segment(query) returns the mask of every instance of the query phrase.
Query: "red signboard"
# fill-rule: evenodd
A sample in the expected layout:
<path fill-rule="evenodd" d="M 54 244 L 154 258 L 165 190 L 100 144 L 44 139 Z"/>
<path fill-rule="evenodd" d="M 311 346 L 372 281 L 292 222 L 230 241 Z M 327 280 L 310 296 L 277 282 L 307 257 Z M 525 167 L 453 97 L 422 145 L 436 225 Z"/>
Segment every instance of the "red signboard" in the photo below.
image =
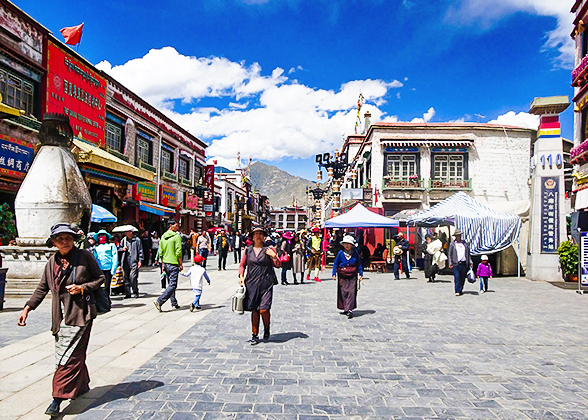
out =
<path fill-rule="evenodd" d="M 106 80 L 88 66 L 48 40 L 47 60 L 48 64 L 48 70 L 46 112 L 61 113 L 69 115 L 72 128 L 76 137 L 104 146 L 105 138 L 104 130 L 105 120 Z"/>
<path fill-rule="evenodd" d="M 207 165 L 205 168 L 205 175 L 204 180 L 205 186 L 210 190 L 205 193 L 204 202 L 204 211 L 206 212 L 206 216 L 211 216 L 213 211 L 213 202 L 214 180 L 214 165 Z"/>
<path fill-rule="evenodd" d="M 199 209 L 198 208 L 199 200 L 197 196 L 192 194 L 186 191 L 185 196 L 185 205 L 186 209 L 195 210 Z"/>

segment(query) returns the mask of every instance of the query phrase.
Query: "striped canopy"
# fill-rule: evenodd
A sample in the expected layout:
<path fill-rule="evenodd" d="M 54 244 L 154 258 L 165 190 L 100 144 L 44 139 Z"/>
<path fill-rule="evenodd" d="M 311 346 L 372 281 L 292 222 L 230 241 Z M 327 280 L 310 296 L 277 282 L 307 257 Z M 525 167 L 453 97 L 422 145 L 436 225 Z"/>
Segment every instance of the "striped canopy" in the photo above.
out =
<path fill-rule="evenodd" d="M 519 216 L 495 211 L 483 205 L 463 192 L 459 192 L 429 209 L 408 217 L 407 222 L 412 225 L 423 227 L 431 227 L 449 225 L 453 225 L 463 232 L 463 238 L 469 245 L 471 254 L 478 255 L 498 252 L 507 248 L 518 239 L 522 223 Z"/>

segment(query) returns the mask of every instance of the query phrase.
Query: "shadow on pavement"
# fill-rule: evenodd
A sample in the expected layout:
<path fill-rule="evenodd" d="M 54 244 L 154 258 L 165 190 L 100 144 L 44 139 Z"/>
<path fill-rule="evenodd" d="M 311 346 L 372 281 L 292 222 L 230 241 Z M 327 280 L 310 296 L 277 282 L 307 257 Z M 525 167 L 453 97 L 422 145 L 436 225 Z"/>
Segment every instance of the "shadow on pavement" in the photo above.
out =
<path fill-rule="evenodd" d="M 0 310 L 0 313 L 17 312 L 22 312 L 23 308 L 22 307 L 14 308 L 7 308 L 5 307 L 4 309 Z"/>
<path fill-rule="evenodd" d="M 111 308 L 123 308 L 140 307 L 145 306 L 145 303 L 135 303 L 129 304 L 117 303 L 113 303 L 111 306 Z"/>
<path fill-rule="evenodd" d="M 373 310 L 354 310 L 353 313 L 353 317 L 359 317 L 365 315 L 370 315 L 375 313 L 377 311 Z"/>
<path fill-rule="evenodd" d="M 300 332 L 285 332 L 287 333 L 282 333 L 272 334 L 270 337 L 269 342 L 279 343 L 283 343 L 293 339 L 300 338 L 308 338 L 308 335 L 304 333 Z"/>
<path fill-rule="evenodd" d="M 59 417 L 51 417 L 53 418 L 62 419 L 65 415 L 80 414 L 104 404 L 121 399 L 125 400 L 132 396 L 163 386 L 164 382 L 151 380 L 144 380 L 133 382 L 125 382 L 115 385 L 109 385 L 93 388 L 85 394 L 74 401 L 60 413 Z"/>

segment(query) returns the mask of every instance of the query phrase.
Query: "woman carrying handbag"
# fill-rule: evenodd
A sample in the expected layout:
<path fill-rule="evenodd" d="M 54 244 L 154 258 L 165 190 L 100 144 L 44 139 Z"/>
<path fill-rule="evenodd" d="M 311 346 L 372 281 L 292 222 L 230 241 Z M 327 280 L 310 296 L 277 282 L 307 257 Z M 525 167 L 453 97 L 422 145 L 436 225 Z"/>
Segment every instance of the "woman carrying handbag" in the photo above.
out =
<path fill-rule="evenodd" d="M 279 257 L 281 264 L 282 269 L 281 276 L 281 285 L 288 285 L 287 278 L 287 271 L 293 268 L 292 261 L 292 254 L 293 250 L 292 247 L 292 243 L 293 235 L 287 231 L 282 236 L 283 240 L 280 249 Z"/>
<path fill-rule="evenodd" d="M 342 314 L 346 315 L 349 319 L 353 318 L 353 311 L 357 306 L 357 290 L 359 289 L 361 281 L 363 277 L 363 269 L 360 256 L 355 246 L 355 241 L 352 236 L 346 235 L 340 243 L 344 248 L 337 255 L 333 264 L 333 269 L 332 274 L 333 280 L 337 281 L 337 305 L 338 309 L 343 310 Z"/>

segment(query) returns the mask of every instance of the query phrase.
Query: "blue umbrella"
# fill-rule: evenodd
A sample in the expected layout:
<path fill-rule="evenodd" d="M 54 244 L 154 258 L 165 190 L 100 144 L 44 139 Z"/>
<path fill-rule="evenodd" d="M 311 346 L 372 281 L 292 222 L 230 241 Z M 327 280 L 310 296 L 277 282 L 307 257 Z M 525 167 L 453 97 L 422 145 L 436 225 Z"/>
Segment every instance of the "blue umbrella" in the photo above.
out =
<path fill-rule="evenodd" d="M 117 222 L 117 217 L 103 207 L 93 204 L 92 207 L 91 222 L 96 223 L 110 223 Z"/>

